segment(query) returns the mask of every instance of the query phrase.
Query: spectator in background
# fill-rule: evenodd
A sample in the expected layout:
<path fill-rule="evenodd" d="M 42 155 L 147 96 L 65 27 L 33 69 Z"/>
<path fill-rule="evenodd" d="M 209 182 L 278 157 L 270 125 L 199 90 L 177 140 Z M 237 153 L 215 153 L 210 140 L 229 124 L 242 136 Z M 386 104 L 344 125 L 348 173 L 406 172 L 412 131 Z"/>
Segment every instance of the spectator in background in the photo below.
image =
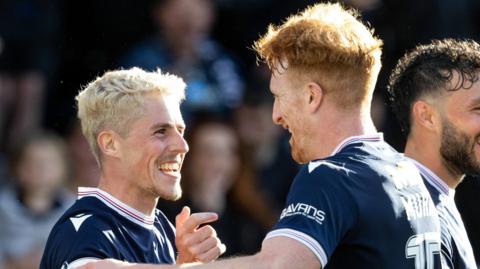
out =
<path fill-rule="evenodd" d="M 19 142 L 12 152 L 11 165 L 12 180 L 10 185 L 0 192 L 0 268 L 17 269 L 38 268 L 45 244 L 49 233 L 54 224 L 63 213 L 73 202 L 73 197 L 64 188 L 65 181 L 68 176 L 68 158 L 66 148 L 63 140 L 55 134 L 47 132 L 35 132 Z"/>
<path fill-rule="evenodd" d="M 7 161 L 6 157 L 4 157 L 0 152 L 0 191 L 6 183 L 6 179 L 8 178 Z"/>
<path fill-rule="evenodd" d="M 190 150 L 184 165 L 182 184 L 184 195 L 180 203 L 167 204 L 162 201 L 158 206 L 162 208 L 168 207 L 168 215 L 172 218 L 185 205 L 190 205 L 193 211 L 203 211 L 214 212 L 219 215 L 219 220 L 211 224 L 216 230 L 218 235 L 227 246 L 226 256 L 242 254 L 250 254 L 256 252 L 266 232 L 261 219 L 264 212 L 268 210 L 263 194 L 258 191 L 251 176 L 253 175 L 245 165 L 240 152 L 240 141 L 235 129 L 229 120 L 207 113 L 197 113 L 193 125 L 188 129 L 186 138 L 189 142 Z M 275 217 L 269 211 L 268 216 L 272 217 L 269 224 L 275 221 Z M 249 208 L 248 203 L 254 205 Z"/>
<path fill-rule="evenodd" d="M 0 56 L 0 151 L 4 150 L 4 146 L 32 130 L 41 127 L 45 109 L 44 104 L 49 80 L 55 71 L 56 61 L 56 54 L 54 48 L 58 33 L 59 17 L 57 6 L 57 1 L 27 0 L 8 0 L 0 2 L 0 38 L 3 42 L 3 52 Z"/>
<path fill-rule="evenodd" d="M 184 102 L 182 108 L 185 119 L 188 121 L 192 114 L 199 110 L 208 110 L 216 112 L 228 112 L 240 102 L 243 94 L 243 82 L 236 64 L 226 51 L 214 40 L 209 37 L 215 14 L 213 0 L 156 0 L 152 10 L 153 21 L 158 31 L 155 35 L 142 42 L 129 51 L 120 63 L 124 67 L 130 67 L 137 66 L 149 70 L 160 68 L 183 77 L 188 85 L 186 102 Z"/>
<path fill-rule="evenodd" d="M 71 179 L 69 182 L 69 190 L 76 195 L 79 187 L 94 187 L 98 185 L 98 181 L 100 177 L 100 170 L 94 156 L 90 150 L 88 143 L 82 132 L 80 122 L 75 120 L 72 125 L 66 139 L 72 163 L 72 172 Z"/>
<path fill-rule="evenodd" d="M 292 181 L 298 171 L 299 166 L 292 159 L 290 153 L 290 148 L 286 132 L 272 122 L 271 113 L 273 105 L 273 98 L 269 95 L 268 91 L 262 90 L 268 88 L 269 74 L 269 69 L 263 66 L 254 70 L 251 81 L 247 89 L 244 100 L 235 113 L 235 121 L 237 130 L 242 144 L 241 151 L 245 163 L 250 169 L 254 173 L 253 177 L 263 193 L 264 193 L 275 216 L 279 216 Z M 264 222 L 266 228 L 270 229 L 273 223 Z M 265 72 L 266 77 L 262 77 Z"/>

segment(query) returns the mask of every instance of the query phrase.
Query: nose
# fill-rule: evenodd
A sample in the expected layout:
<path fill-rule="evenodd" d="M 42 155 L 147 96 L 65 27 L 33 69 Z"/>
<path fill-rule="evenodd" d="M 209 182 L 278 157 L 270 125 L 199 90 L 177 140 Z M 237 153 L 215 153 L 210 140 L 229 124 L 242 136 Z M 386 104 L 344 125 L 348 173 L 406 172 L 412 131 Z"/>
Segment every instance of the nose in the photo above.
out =
<path fill-rule="evenodd" d="M 275 101 L 273 106 L 272 113 L 272 120 L 275 124 L 280 125 L 281 123 L 282 117 L 280 112 L 276 104 L 276 102 Z"/>
<path fill-rule="evenodd" d="M 183 135 L 178 132 L 176 132 L 174 146 L 175 151 L 182 154 L 186 153 L 189 151 L 189 147 L 187 142 L 184 138 Z"/>

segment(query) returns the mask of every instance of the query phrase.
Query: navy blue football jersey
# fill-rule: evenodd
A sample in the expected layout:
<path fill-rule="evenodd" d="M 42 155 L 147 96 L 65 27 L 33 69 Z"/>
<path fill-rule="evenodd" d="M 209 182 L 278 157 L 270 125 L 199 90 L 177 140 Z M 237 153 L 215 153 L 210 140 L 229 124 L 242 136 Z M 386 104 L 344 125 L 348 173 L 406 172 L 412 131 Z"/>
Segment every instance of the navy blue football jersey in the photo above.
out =
<path fill-rule="evenodd" d="M 472 248 L 470 243 L 462 220 L 455 203 L 454 199 L 455 191 L 452 189 L 432 171 L 417 161 L 409 159 L 416 165 L 420 172 L 427 188 L 437 209 L 440 221 L 441 231 L 441 247 L 442 263 L 444 263 L 444 268 L 467 269 L 475 269 L 477 268 Z"/>
<path fill-rule="evenodd" d="M 175 231 L 173 226 L 158 209 L 150 217 L 128 206 L 106 192 L 96 188 L 79 188 L 79 197 L 72 207 L 60 218 L 50 233 L 40 266 L 41 269 L 68 268 L 73 268 L 95 259 L 113 258 L 124 261 L 141 263 L 164 264 L 174 264 L 176 255 L 175 241 Z"/>
<path fill-rule="evenodd" d="M 434 205 L 417 169 L 413 164 L 383 141 L 382 134 L 351 137 L 342 142 L 329 158 L 312 161 L 303 167 L 293 181 L 285 207 L 278 222 L 265 239 L 280 236 L 289 237 L 305 245 L 317 256 L 323 268 L 379 268 L 384 269 L 411 268 L 422 269 L 441 268 L 440 259 L 440 230 L 438 217 Z"/>

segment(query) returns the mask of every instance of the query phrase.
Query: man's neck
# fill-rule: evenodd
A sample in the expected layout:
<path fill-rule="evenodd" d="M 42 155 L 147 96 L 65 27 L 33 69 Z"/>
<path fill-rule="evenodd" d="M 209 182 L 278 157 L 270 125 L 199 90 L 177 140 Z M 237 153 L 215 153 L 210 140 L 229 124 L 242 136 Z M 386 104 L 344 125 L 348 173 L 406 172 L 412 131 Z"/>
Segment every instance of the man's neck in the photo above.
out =
<path fill-rule="evenodd" d="M 323 125 L 322 129 L 317 137 L 317 142 L 324 145 L 318 148 L 324 148 L 323 152 L 320 153 L 323 157 L 330 156 L 338 145 L 347 138 L 353 136 L 376 134 L 377 131 L 369 114 L 369 110 L 362 113 L 357 113 L 347 112 L 343 114 L 336 113 L 337 117 L 330 117 L 328 122 L 324 122 L 328 125 Z"/>
<path fill-rule="evenodd" d="M 446 184 L 451 188 L 455 189 L 461 181 L 464 176 L 461 174 L 457 174 L 452 171 L 448 169 L 442 161 L 440 153 L 437 146 L 436 148 L 431 140 L 429 143 L 421 143 L 408 138 L 404 155 L 417 161 L 429 169 L 434 173 Z"/>
<path fill-rule="evenodd" d="M 158 200 L 153 194 L 147 193 L 143 190 L 139 189 L 138 187 L 132 186 L 125 181 L 116 178 L 112 180 L 111 178 L 102 175 L 99 182 L 98 188 L 108 193 L 127 205 L 139 211 L 148 216 L 152 215 L 156 207 Z"/>

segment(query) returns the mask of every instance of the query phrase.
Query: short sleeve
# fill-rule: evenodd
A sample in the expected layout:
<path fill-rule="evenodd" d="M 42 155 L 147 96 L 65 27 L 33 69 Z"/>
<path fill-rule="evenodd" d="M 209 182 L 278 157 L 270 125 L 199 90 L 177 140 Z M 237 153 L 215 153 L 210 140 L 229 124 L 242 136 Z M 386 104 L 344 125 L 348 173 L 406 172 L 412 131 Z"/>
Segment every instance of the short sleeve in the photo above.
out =
<path fill-rule="evenodd" d="M 40 268 L 69 268 L 69 263 L 85 258 L 95 258 L 99 259 L 110 258 L 119 258 L 118 250 L 115 247 L 115 237 L 102 221 L 92 215 L 91 217 L 86 219 L 79 225 L 70 219 L 65 220 L 54 228 L 48 240 L 42 260 Z"/>
<path fill-rule="evenodd" d="M 317 161 L 321 163 L 311 164 L 303 167 L 295 179 L 290 190 L 285 207 L 282 212 L 280 219 L 271 232 L 267 235 L 266 239 L 278 236 L 285 236 L 296 240 L 303 244 L 307 247 L 316 255 L 323 267 L 327 264 L 329 258 L 335 249 L 343 239 L 354 224 L 357 217 L 357 207 L 350 190 L 348 186 L 348 172 L 345 168 L 339 167 L 323 161 Z"/>

